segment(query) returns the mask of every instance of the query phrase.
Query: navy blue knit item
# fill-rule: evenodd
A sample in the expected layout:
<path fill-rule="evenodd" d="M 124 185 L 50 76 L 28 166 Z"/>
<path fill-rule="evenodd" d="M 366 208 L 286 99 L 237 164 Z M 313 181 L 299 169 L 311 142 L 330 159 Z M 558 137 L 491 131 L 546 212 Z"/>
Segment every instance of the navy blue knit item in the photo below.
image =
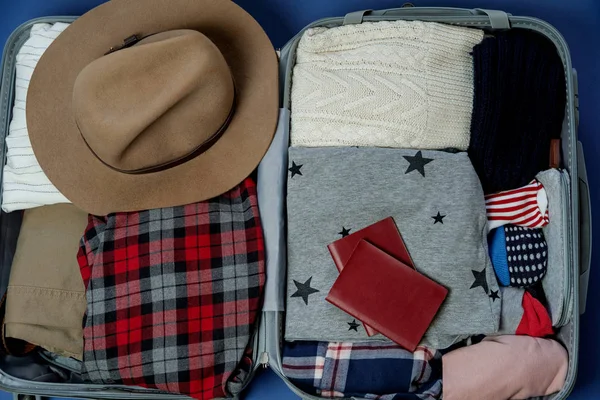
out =
<path fill-rule="evenodd" d="M 560 138 L 566 99 L 565 74 L 562 62 L 553 43 L 535 32 L 523 29 L 512 29 L 486 38 L 473 48 L 474 70 L 474 103 L 471 126 L 471 138 L 468 152 L 473 165 L 479 175 L 485 194 L 521 187 L 530 182 L 538 172 L 549 167 L 550 139 Z"/>
<path fill-rule="evenodd" d="M 512 225 L 506 225 L 491 231 L 488 240 L 490 257 L 499 285 L 525 288 L 533 287 L 544 278 L 547 270 L 547 246 L 542 229 L 538 228 L 531 229 Z"/>

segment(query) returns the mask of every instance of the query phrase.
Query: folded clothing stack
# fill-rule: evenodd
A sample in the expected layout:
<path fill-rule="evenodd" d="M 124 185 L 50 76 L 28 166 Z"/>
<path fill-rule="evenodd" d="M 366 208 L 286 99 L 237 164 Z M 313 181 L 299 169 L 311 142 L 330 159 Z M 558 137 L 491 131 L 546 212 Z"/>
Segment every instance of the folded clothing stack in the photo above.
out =
<path fill-rule="evenodd" d="M 414 21 L 383 22 L 308 29 L 298 43 L 291 93 L 291 142 L 287 194 L 288 286 L 285 339 L 284 358 L 291 348 L 319 347 L 310 340 L 326 340 L 320 346 L 348 346 L 385 340 L 372 326 L 376 321 L 357 308 L 364 296 L 356 295 L 353 303 L 340 302 L 340 296 L 349 296 L 347 281 L 340 253 L 332 252 L 335 265 L 325 250 L 327 245 L 392 215 L 410 254 L 409 261 L 383 248 L 379 248 L 449 290 L 422 343 L 442 349 L 472 335 L 512 335 L 487 340 L 515 345 L 505 362 L 519 363 L 518 350 L 538 342 L 533 337 L 550 337 L 563 314 L 564 276 L 558 271 L 565 242 L 560 230 L 563 224 L 561 205 L 563 190 L 557 170 L 537 174 L 550 166 L 550 140 L 560 138 L 565 102 L 564 68 L 554 45 L 537 33 L 521 29 L 497 32 L 484 39 L 482 31 Z M 564 349 L 555 341 L 539 341 L 550 349 L 548 368 L 541 368 L 538 386 L 516 379 L 512 388 L 529 396 L 553 393 L 563 385 L 565 375 L 550 369 L 563 363 Z M 320 396 L 348 395 L 347 387 L 322 386 L 322 369 L 296 366 L 283 371 L 306 390 L 315 389 Z M 507 399 L 502 387 L 476 388 L 486 380 L 478 380 L 468 393 L 460 391 L 450 373 L 451 387 L 444 397 L 460 398 L 465 393 L 481 398 Z M 364 251 L 378 245 L 366 238 L 353 251 Z M 362 390 L 354 395 L 381 396 L 391 392 Z M 542 362 L 544 355 L 531 352 L 531 363 Z M 328 299 L 357 318 L 322 301 L 329 294 Z M 369 265 L 369 261 L 354 254 L 351 259 Z M 461 160 L 466 149 L 473 165 Z M 345 255 L 349 268 L 360 268 Z M 486 237 L 490 231 L 489 261 Z M 360 321 L 371 321 L 360 330 Z M 317 366 L 326 357 L 315 358 Z M 483 298 L 473 297 L 478 289 Z"/>
<path fill-rule="evenodd" d="M 11 271 L 7 292 L 3 331 L 5 350 L 9 354 L 15 354 L 15 350 L 7 338 L 19 339 L 61 355 L 81 360 L 83 348 L 82 320 L 86 309 L 85 288 L 78 270 L 76 255 L 80 238 L 87 224 L 87 214 L 70 204 L 57 204 L 25 210 Z"/>
<path fill-rule="evenodd" d="M 351 317 L 324 300 L 339 274 L 327 250 L 327 245 L 354 230 L 358 230 L 391 215 L 397 224 L 417 271 L 447 288 L 449 293 L 425 336 L 425 343 L 444 349 L 462 335 L 498 332 L 501 303 L 492 297 L 499 289 L 487 251 L 485 203 L 480 184 L 466 153 L 373 148 L 310 148 L 290 147 L 289 152 L 290 171 L 287 190 L 288 234 L 288 292 L 285 336 L 287 340 L 325 340 L 329 341 L 382 340 L 381 336 L 368 337 L 364 331 L 347 330 Z"/>
<path fill-rule="evenodd" d="M 471 139 L 468 152 L 486 194 L 522 187 L 531 181 L 537 173 L 549 167 L 550 151 L 550 140 L 560 138 L 565 108 L 566 98 L 564 66 L 554 44 L 536 32 L 525 29 L 513 29 L 494 33 L 473 48 L 474 82 L 474 97 L 471 130 Z"/>
<path fill-rule="evenodd" d="M 284 373 L 293 383 L 306 392 L 327 398 L 348 397 L 373 398 L 390 400 L 411 399 L 432 400 L 441 398 L 442 386 L 441 375 L 442 369 L 441 360 L 442 354 L 436 350 L 425 346 L 419 346 L 414 353 L 410 352 L 395 344 L 376 342 L 286 342 L 283 347 L 282 360 L 282 368 Z"/>
<path fill-rule="evenodd" d="M 30 79 L 37 64 L 42 55 L 48 47 L 69 25 L 64 23 L 44 24 L 32 25 L 29 39 L 24 43 L 16 56 L 16 81 L 14 107 L 8 135 L 6 139 L 6 162 L 2 179 L 2 210 L 8 212 L 59 203 L 69 203 L 68 199 L 63 196 L 49 180 L 39 164 L 33 152 L 28 132 L 26 120 L 26 102 Z"/>
<path fill-rule="evenodd" d="M 147 387 L 185 394 L 202 400 L 227 396 L 229 381 L 251 340 L 255 320 L 260 309 L 265 276 L 264 245 L 256 198 L 256 184 L 248 177 L 244 182 L 221 196 L 207 201 L 181 206 L 126 213 L 114 213 L 104 217 L 91 217 L 81 243 L 78 260 L 86 287 L 88 304 L 84 327 L 83 378 L 96 383 L 114 383 Z"/>
<path fill-rule="evenodd" d="M 469 145 L 471 117 L 473 101 L 473 69 L 471 51 L 484 38 L 482 30 L 426 22 L 398 20 L 346 25 L 330 29 L 321 27 L 308 29 L 298 43 L 291 95 L 291 146 L 319 147 L 324 146 L 370 146 L 404 148 L 433 149 L 455 148 L 464 151 Z"/>

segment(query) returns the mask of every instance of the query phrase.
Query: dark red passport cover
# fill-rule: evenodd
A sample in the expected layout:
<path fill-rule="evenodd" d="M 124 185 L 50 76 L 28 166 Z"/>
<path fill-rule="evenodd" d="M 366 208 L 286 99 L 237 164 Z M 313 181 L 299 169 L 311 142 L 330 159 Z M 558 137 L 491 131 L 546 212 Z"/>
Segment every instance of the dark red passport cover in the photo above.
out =
<path fill-rule="evenodd" d="M 328 245 L 328 248 L 338 270 L 341 271 L 351 256 L 355 248 L 361 239 L 365 240 L 404 263 L 414 268 L 412 260 L 394 221 L 392 217 L 388 217 L 351 234 Z"/>
<path fill-rule="evenodd" d="M 392 217 L 388 217 L 328 245 L 329 251 L 339 272 L 341 272 L 361 239 L 365 240 L 407 265 L 414 268 L 414 265 L 408 251 L 402 238 Z M 366 324 L 363 325 L 369 337 L 378 334 L 379 332 Z"/>
<path fill-rule="evenodd" d="M 365 240 L 361 240 L 335 282 L 326 298 L 327 301 L 374 328 L 409 351 L 414 351 L 431 323 L 448 292 L 446 288 L 426 277 Z"/>

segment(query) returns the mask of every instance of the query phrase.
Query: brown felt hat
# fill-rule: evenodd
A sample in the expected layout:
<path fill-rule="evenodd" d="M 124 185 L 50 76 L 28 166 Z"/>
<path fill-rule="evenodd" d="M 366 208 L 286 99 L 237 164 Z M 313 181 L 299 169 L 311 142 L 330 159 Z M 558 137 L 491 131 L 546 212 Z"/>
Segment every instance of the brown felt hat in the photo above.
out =
<path fill-rule="evenodd" d="M 268 149 L 276 128 L 278 112 L 278 68 L 276 54 L 266 34 L 252 17 L 230 0 L 113 0 L 90 11 L 78 19 L 57 38 L 42 56 L 32 76 L 27 97 L 27 125 L 34 153 L 51 182 L 73 203 L 91 214 L 104 215 L 113 212 L 139 210 L 189 204 L 217 196 L 234 187 L 254 170 Z"/>

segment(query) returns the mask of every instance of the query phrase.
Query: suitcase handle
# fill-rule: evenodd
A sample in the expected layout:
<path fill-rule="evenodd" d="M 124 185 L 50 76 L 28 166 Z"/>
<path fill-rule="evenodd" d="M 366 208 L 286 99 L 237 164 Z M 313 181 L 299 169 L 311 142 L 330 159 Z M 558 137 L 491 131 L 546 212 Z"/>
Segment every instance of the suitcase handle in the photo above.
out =
<path fill-rule="evenodd" d="M 444 7 L 424 7 L 402 6 L 404 7 L 381 10 L 363 10 L 350 13 L 345 15 L 343 25 L 354 24 L 359 24 L 363 22 L 365 16 L 370 17 L 409 17 L 412 19 L 423 19 L 429 17 L 462 17 L 485 16 L 489 18 L 490 25 L 492 29 L 510 29 L 509 14 L 499 10 L 471 9 Z"/>
<path fill-rule="evenodd" d="M 579 199 L 579 260 L 580 264 L 579 277 L 579 310 L 582 315 L 585 311 L 591 263 L 592 241 L 592 219 L 589 186 L 582 143 L 578 140 L 577 145 L 578 168 L 579 182 L 578 180 Z"/>

